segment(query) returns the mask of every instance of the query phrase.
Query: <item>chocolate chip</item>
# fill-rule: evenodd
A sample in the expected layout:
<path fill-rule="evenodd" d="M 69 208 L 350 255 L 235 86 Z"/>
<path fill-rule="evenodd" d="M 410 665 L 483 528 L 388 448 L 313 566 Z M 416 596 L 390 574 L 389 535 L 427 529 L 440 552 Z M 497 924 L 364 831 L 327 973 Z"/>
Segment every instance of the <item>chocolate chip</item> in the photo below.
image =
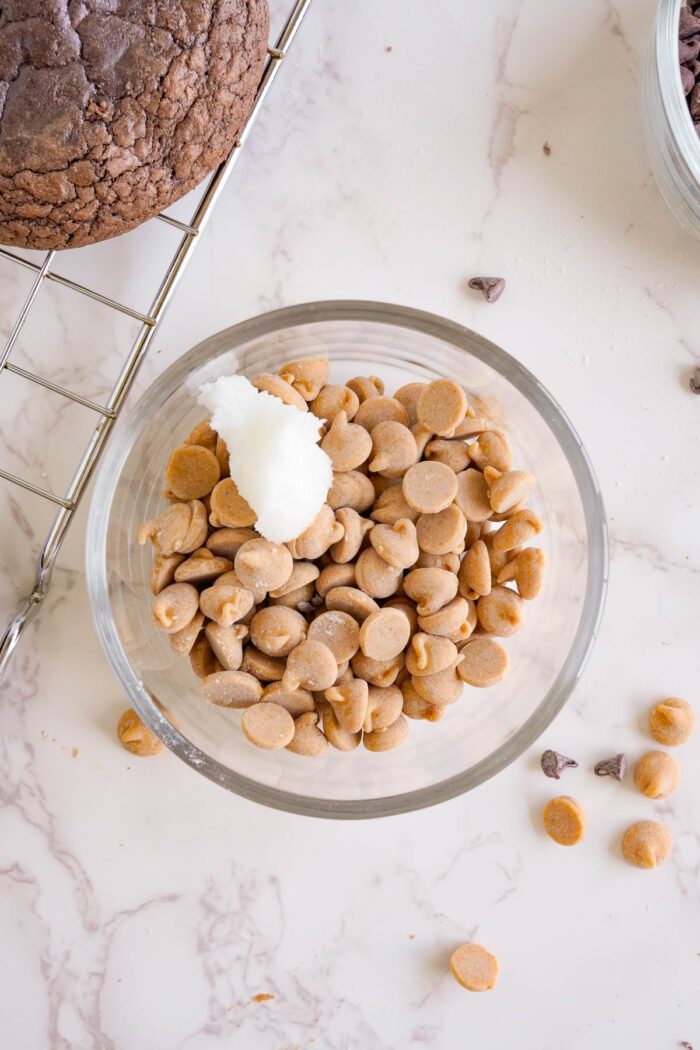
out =
<path fill-rule="evenodd" d="M 695 86 L 695 78 L 692 72 L 685 66 L 681 66 L 680 72 L 683 90 L 685 95 L 688 96 Z"/>
<path fill-rule="evenodd" d="M 493 303 L 499 299 L 505 288 L 505 281 L 503 278 L 489 277 L 473 277 L 468 282 L 468 286 L 472 289 L 481 291 L 488 303 Z"/>
<path fill-rule="evenodd" d="M 599 761 L 594 768 L 595 775 L 600 776 L 609 776 L 621 782 L 625 777 L 627 765 L 626 754 L 620 753 L 611 758 Z"/>
<path fill-rule="evenodd" d="M 680 10 L 679 25 L 679 38 L 682 40 L 691 37 L 700 32 L 700 21 L 688 8 L 684 7 Z"/>
<path fill-rule="evenodd" d="M 689 101 L 690 112 L 693 118 L 700 118 L 700 83 L 696 83 L 690 94 Z"/>
<path fill-rule="evenodd" d="M 559 780 L 562 771 L 567 768 L 577 768 L 579 763 L 575 760 L 570 758 L 555 751 L 549 749 L 544 751 L 541 757 L 541 766 L 542 770 L 547 777 L 553 778 Z"/>
<path fill-rule="evenodd" d="M 697 367 L 694 372 L 690 379 L 689 384 L 691 391 L 696 394 L 700 394 L 700 367 Z M 700 130 L 698 130 L 698 134 L 700 135 Z"/>
<path fill-rule="evenodd" d="M 700 36 L 696 36 L 685 40 L 679 40 L 679 59 L 682 64 L 687 63 L 695 59 L 700 52 Z"/>

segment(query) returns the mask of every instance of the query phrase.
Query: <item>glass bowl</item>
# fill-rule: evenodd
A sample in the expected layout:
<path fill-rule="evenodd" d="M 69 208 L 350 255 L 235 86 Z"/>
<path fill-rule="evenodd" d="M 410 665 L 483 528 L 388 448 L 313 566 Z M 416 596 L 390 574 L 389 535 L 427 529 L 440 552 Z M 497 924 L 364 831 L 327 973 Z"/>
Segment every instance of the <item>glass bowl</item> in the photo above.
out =
<path fill-rule="evenodd" d="M 367 302 L 326 302 L 281 309 L 227 329 L 196 346 L 161 375 L 118 428 L 101 464 L 91 505 L 87 539 L 87 578 L 96 627 L 108 658 L 132 705 L 170 749 L 197 771 L 239 795 L 276 808 L 309 815 L 342 818 L 371 817 L 405 812 L 449 799 L 479 785 L 518 757 L 544 730 L 564 704 L 581 673 L 595 637 L 602 610 L 607 576 L 607 544 L 604 508 L 591 464 L 571 424 L 541 384 L 512 357 L 474 332 L 439 317 L 403 307 Z M 539 485 L 532 503 L 546 523 L 541 539 L 547 560 L 546 582 L 538 599 L 528 604 L 525 628 L 507 642 L 511 660 L 510 675 L 494 689 L 469 689 L 438 724 L 411 720 L 408 740 L 397 750 L 377 755 L 360 748 L 348 754 L 329 749 L 325 758 L 303 758 L 285 751 L 261 752 L 247 743 L 239 727 L 239 713 L 206 704 L 186 659 L 173 653 L 166 637 L 152 626 L 148 580 L 152 556 L 150 546 L 140 547 L 136 538 L 140 523 L 162 511 L 163 472 L 170 452 L 203 414 L 195 399 L 197 387 L 220 374 L 274 372 L 287 360 L 323 353 L 330 357 L 332 383 L 363 373 L 379 374 L 389 392 L 410 381 L 454 378 L 509 431 L 516 465 L 535 473 Z M 171 713 L 172 721 L 159 710 L 154 697 Z"/>
<path fill-rule="evenodd" d="M 682 226 L 696 238 L 700 238 L 700 142 L 683 92 L 679 66 L 678 41 L 679 16 L 683 0 L 661 0 L 658 7 L 652 36 L 647 52 L 641 80 L 642 94 L 642 128 L 647 153 L 656 182 L 668 206 Z"/>

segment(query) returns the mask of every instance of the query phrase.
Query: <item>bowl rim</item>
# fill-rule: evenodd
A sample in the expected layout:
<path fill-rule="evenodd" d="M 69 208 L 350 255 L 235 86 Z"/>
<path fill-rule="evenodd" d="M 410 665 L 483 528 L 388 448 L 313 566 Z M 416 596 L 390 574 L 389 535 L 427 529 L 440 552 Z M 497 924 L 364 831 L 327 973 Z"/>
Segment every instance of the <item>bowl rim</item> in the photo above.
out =
<path fill-rule="evenodd" d="M 86 540 L 86 571 L 89 597 L 96 629 L 111 668 L 140 717 L 179 758 L 211 780 L 246 798 L 272 808 L 301 815 L 338 819 L 363 819 L 407 813 L 452 799 L 485 782 L 521 755 L 544 731 L 565 704 L 585 668 L 600 627 L 608 581 L 608 534 L 602 494 L 591 462 L 577 432 L 556 401 L 534 375 L 507 352 L 475 332 L 455 322 L 426 311 L 388 303 L 358 300 L 330 300 L 304 303 L 267 312 L 227 328 L 199 342 L 164 371 L 131 408 L 106 452 L 98 471 L 89 512 Z M 545 420 L 568 460 L 580 493 L 588 538 L 588 569 L 582 613 L 574 640 L 554 682 L 532 715 L 515 734 L 470 769 L 429 786 L 381 798 L 333 800 L 301 795 L 259 783 L 228 768 L 190 742 L 160 711 L 126 658 L 112 617 L 103 613 L 110 605 L 106 556 L 107 523 L 115 490 L 126 459 L 143 426 L 168 390 L 185 380 L 188 374 L 225 348 L 231 350 L 262 336 L 314 322 L 364 321 L 411 329 L 441 340 L 483 362 L 516 387 Z"/>

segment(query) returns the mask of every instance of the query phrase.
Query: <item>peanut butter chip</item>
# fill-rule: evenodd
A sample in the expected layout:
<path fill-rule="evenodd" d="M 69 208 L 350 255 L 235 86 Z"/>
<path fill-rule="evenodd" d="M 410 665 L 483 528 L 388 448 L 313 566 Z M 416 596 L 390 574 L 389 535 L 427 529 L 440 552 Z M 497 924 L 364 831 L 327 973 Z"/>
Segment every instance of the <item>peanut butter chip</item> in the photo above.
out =
<path fill-rule="evenodd" d="M 514 580 L 521 597 L 527 600 L 532 600 L 539 595 L 543 581 L 545 561 L 543 551 L 535 547 L 530 547 L 522 551 L 505 564 L 497 576 L 497 582 L 501 584 Z"/>
<path fill-rule="evenodd" d="M 456 575 L 446 570 L 438 568 L 422 568 L 413 570 L 404 577 L 404 588 L 407 595 L 417 603 L 417 612 L 419 616 L 426 616 L 436 612 L 443 607 L 455 597 L 457 593 L 458 583 Z"/>
<path fill-rule="evenodd" d="M 198 610 L 191 621 L 185 626 L 178 631 L 169 635 L 170 644 L 173 650 L 181 655 L 187 655 L 191 650 L 204 624 L 204 615 Z"/>
<path fill-rule="evenodd" d="M 334 418 L 326 434 L 321 441 L 321 447 L 331 460 L 333 471 L 342 472 L 355 469 L 365 462 L 372 452 L 372 439 L 366 429 L 362 426 L 349 422 L 345 411 L 340 411 Z"/>
<path fill-rule="evenodd" d="M 155 598 L 152 604 L 152 610 L 155 621 L 160 628 L 167 633 L 172 634 L 179 631 L 190 623 L 198 609 L 199 595 L 194 586 L 186 583 L 174 583 L 162 590 Z"/>
<path fill-rule="evenodd" d="M 258 536 L 254 529 L 245 527 L 223 527 L 215 530 L 206 541 L 206 546 L 214 556 L 226 558 L 233 561 L 237 552 L 244 543 Z"/>
<path fill-rule="evenodd" d="M 414 676 L 411 681 L 415 691 L 422 698 L 435 704 L 449 704 L 455 702 L 463 693 L 463 683 L 457 674 L 455 665 L 431 675 Z"/>
<path fill-rule="evenodd" d="M 448 506 L 456 499 L 458 485 L 457 477 L 451 469 L 443 463 L 423 461 L 409 468 L 403 478 L 402 489 L 406 501 L 412 508 L 420 513 L 436 513 Z"/>
<path fill-rule="evenodd" d="M 332 421 L 339 412 L 345 412 L 347 420 L 352 420 L 358 410 L 360 402 L 356 393 L 347 386 L 329 385 L 322 388 L 317 397 L 309 406 L 312 412 L 322 420 Z"/>
<path fill-rule="evenodd" d="M 432 382 L 422 391 L 418 400 L 417 411 L 418 421 L 431 432 L 440 436 L 444 436 L 452 434 L 457 426 L 463 419 L 467 410 L 467 399 L 463 389 L 456 383 L 451 380 L 441 379 Z"/>
<path fill-rule="evenodd" d="M 626 830 L 622 839 L 621 848 L 623 856 L 631 865 L 645 869 L 655 868 L 666 860 L 672 849 L 673 841 L 671 834 L 663 825 L 655 821 L 644 820 L 634 824 Z"/>
<path fill-rule="evenodd" d="M 534 484 L 534 479 L 532 475 L 523 471 L 512 471 L 501 473 L 491 468 L 487 468 L 484 473 L 488 486 L 489 501 L 495 513 L 504 513 L 526 498 Z"/>
<path fill-rule="evenodd" d="M 493 989 L 498 978 L 499 968 L 497 958 L 480 945 L 472 943 L 466 943 L 456 949 L 450 960 L 450 968 L 454 977 L 460 985 L 470 991 L 479 992 Z"/>
<path fill-rule="evenodd" d="M 289 689 L 280 681 L 275 681 L 266 685 L 263 690 L 262 697 L 264 701 L 274 703 L 285 708 L 294 719 L 305 713 L 312 712 L 316 709 L 312 693 L 303 689 Z"/>
<path fill-rule="evenodd" d="M 185 439 L 183 445 L 199 445 L 204 447 L 213 453 L 215 452 L 217 439 L 217 433 L 212 428 L 208 419 L 203 419 L 196 424 Z"/>
<path fill-rule="evenodd" d="M 344 534 L 342 538 L 330 547 L 330 553 L 335 562 L 344 564 L 352 561 L 357 557 L 366 534 L 373 526 L 373 522 L 361 516 L 353 509 L 349 507 L 341 507 L 336 512 L 336 520 L 343 526 Z"/>
<path fill-rule="evenodd" d="M 416 522 L 419 516 L 419 512 L 409 505 L 404 496 L 401 484 L 392 484 L 381 492 L 378 496 L 371 513 L 371 517 L 375 522 L 392 525 L 401 519 L 407 519 Z"/>
<path fill-rule="evenodd" d="M 206 582 L 210 582 L 233 568 L 233 564 L 229 559 L 221 557 L 215 557 L 206 547 L 199 551 L 195 551 L 187 560 L 176 568 L 174 576 L 177 582 L 188 582 L 194 584 L 200 584 Z"/>
<path fill-rule="evenodd" d="M 390 479 L 402 477 L 408 468 L 417 462 L 418 452 L 415 439 L 410 429 L 404 424 L 390 420 L 378 423 L 371 432 L 372 456 L 369 465 L 370 470 Z"/>
<path fill-rule="evenodd" d="M 279 374 L 286 382 L 290 383 L 306 402 L 312 401 L 319 395 L 320 391 L 327 381 L 329 372 L 329 364 L 327 358 L 315 358 L 292 362 L 285 365 L 279 370 Z"/>
<path fill-rule="evenodd" d="M 185 500 L 198 499 L 209 494 L 220 479 L 219 463 L 214 453 L 203 446 L 193 445 L 185 445 L 171 453 L 165 475 L 167 487 L 178 499 Z"/>
<path fill-rule="evenodd" d="M 488 550 L 485 543 L 481 540 L 477 540 L 465 554 L 458 572 L 459 586 L 461 595 L 484 596 L 490 594 L 492 587 L 492 573 Z"/>
<path fill-rule="evenodd" d="M 434 722 L 439 721 L 444 717 L 447 705 L 442 703 L 434 703 L 419 696 L 414 687 L 410 678 L 400 684 L 403 696 L 403 713 L 409 718 Z"/>
<path fill-rule="evenodd" d="M 284 586 L 292 575 L 293 563 L 292 555 L 287 547 L 261 539 L 247 541 L 239 550 L 235 558 L 235 571 L 243 585 L 251 589 L 261 589 L 267 592 Z"/>
<path fill-rule="evenodd" d="M 363 426 L 370 434 L 376 425 L 385 421 L 393 421 L 408 425 L 408 416 L 405 408 L 399 401 L 392 397 L 380 395 L 363 400 L 354 418 L 354 423 Z"/>
<path fill-rule="evenodd" d="M 641 757 L 635 769 L 635 783 L 642 794 L 649 798 L 656 799 L 663 799 L 672 795 L 677 789 L 681 776 L 681 770 L 677 761 L 669 754 L 659 751 L 651 751 Z"/>
<path fill-rule="evenodd" d="M 477 613 L 478 621 L 486 632 L 501 637 L 509 637 L 518 631 L 522 625 L 525 613 L 525 604 L 518 594 L 504 587 L 495 587 L 490 594 L 480 598 L 477 603 Z"/>
<path fill-rule="evenodd" d="M 359 642 L 363 653 L 368 657 L 379 660 L 390 660 L 402 652 L 409 640 L 411 629 L 410 622 L 404 613 L 397 608 L 383 608 L 365 619 L 359 632 Z"/>
<path fill-rule="evenodd" d="M 495 534 L 492 541 L 493 551 L 498 552 L 505 552 L 527 543 L 542 531 L 543 526 L 539 518 L 534 511 L 528 509 L 517 512 L 508 519 Z"/>
<path fill-rule="evenodd" d="M 504 435 L 497 431 L 487 431 L 479 436 L 477 440 L 469 446 L 470 455 L 472 460 L 481 471 L 490 466 L 503 473 L 511 471 L 512 461 L 512 456 L 509 444 Z"/>
<path fill-rule="evenodd" d="M 194 674 L 201 679 L 215 673 L 223 668 L 215 656 L 212 650 L 209 642 L 205 634 L 200 634 L 193 644 L 189 654 L 190 665 Z"/>
<path fill-rule="evenodd" d="M 649 722 L 651 735 L 659 742 L 667 746 L 677 746 L 686 742 L 690 737 L 693 731 L 695 722 L 695 715 L 692 706 L 685 700 L 678 698 L 668 698 L 655 706 L 650 713 Z"/>
<path fill-rule="evenodd" d="M 321 642 L 329 648 L 338 662 L 350 660 L 358 650 L 360 644 L 359 640 L 360 630 L 356 621 L 350 614 L 337 610 L 323 612 L 313 620 L 308 629 L 308 639 Z"/>
<path fill-rule="evenodd" d="M 462 630 L 463 626 L 467 624 L 470 611 L 469 602 L 462 597 L 456 597 L 446 604 L 443 608 L 432 614 L 418 617 L 417 623 L 421 630 L 429 634 L 441 635 L 456 640 L 451 637 L 457 633 L 460 641 L 466 641 L 473 629 L 469 626 L 466 631 Z"/>
<path fill-rule="evenodd" d="M 170 556 L 180 552 L 185 553 L 185 543 L 192 521 L 192 509 L 189 503 L 180 503 L 172 506 L 161 515 L 143 524 L 139 529 L 138 540 L 142 546 L 149 539 L 159 555 Z"/>
<path fill-rule="evenodd" d="M 569 796 L 558 796 L 548 801 L 544 808 L 543 815 L 544 828 L 547 833 L 556 843 L 566 846 L 572 846 L 581 841 L 585 834 L 587 821 L 585 812 L 580 804 L 573 798 Z"/>
<path fill-rule="evenodd" d="M 384 394 L 384 384 L 382 380 L 375 376 L 358 376 L 348 381 L 346 385 L 356 394 L 360 404 L 369 398 Z"/>
<path fill-rule="evenodd" d="M 395 722 L 385 729 L 366 732 L 363 737 L 363 743 L 366 749 L 372 752 L 382 752 L 394 749 L 402 744 L 408 735 L 409 727 L 407 722 L 403 715 L 399 715 Z"/>
<path fill-rule="evenodd" d="M 252 675 L 258 680 L 265 683 L 279 681 L 283 679 L 286 667 L 284 658 L 275 657 L 261 651 L 250 643 L 245 648 L 241 666 L 241 670 Z"/>
<path fill-rule="evenodd" d="M 252 378 L 251 383 L 257 389 L 268 393 L 280 399 L 286 404 L 291 405 L 304 412 L 308 411 L 309 406 L 299 392 L 289 383 L 278 376 L 270 374 L 259 374 Z"/>
<path fill-rule="evenodd" d="M 185 560 L 185 556 L 180 554 L 174 554 L 172 555 L 157 555 L 154 559 L 149 578 L 150 588 L 154 596 L 175 581 L 175 572 L 179 565 Z"/>
<path fill-rule="evenodd" d="M 133 754 L 144 757 L 156 755 L 163 750 L 163 745 L 159 738 L 142 721 L 134 709 L 129 707 L 120 717 L 117 728 L 117 734 L 121 744 L 128 751 Z"/>
<path fill-rule="evenodd" d="M 246 589 L 236 585 L 223 584 L 218 581 L 213 587 L 203 590 L 199 596 L 199 603 L 201 610 L 208 619 L 212 620 L 223 627 L 229 627 L 237 621 L 241 620 L 253 607 L 253 595 Z"/>
<path fill-rule="evenodd" d="M 337 586 L 325 593 L 326 609 L 331 610 L 337 609 L 350 614 L 358 623 L 362 623 L 368 616 L 379 609 L 377 602 L 367 594 L 355 587 L 349 586 Z"/>
<path fill-rule="evenodd" d="M 280 749 L 288 746 L 293 740 L 295 733 L 295 723 L 288 711 L 275 703 L 261 702 L 253 705 L 245 710 L 241 722 L 243 731 L 248 740 L 257 747 L 268 750 Z"/>
<path fill-rule="evenodd" d="M 211 621 L 205 628 L 205 634 L 212 651 L 224 670 L 240 670 L 243 653 L 243 640 L 248 636 L 248 628 L 238 623 L 229 627 L 223 627 Z"/>
<path fill-rule="evenodd" d="M 240 494 L 235 482 L 228 476 L 216 485 L 211 494 L 211 506 L 210 521 L 214 526 L 235 527 L 247 527 L 255 524 L 257 517 L 255 513 L 246 501 Z"/>
<path fill-rule="evenodd" d="M 365 732 L 380 731 L 394 724 L 401 712 L 403 703 L 403 696 L 399 687 L 393 684 L 385 687 L 370 686 L 368 692 L 368 699 L 367 710 L 363 727 Z"/>
<path fill-rule="evenodd" d="M 369 697 L 369 688 L 367 682 L 359 678 L 352 678 L 348 682 L 334 686 L 324 692 L 325 698 L 332 706 L 338 725 L 342 728 L 352 733 L 357 733 L 362 729 L 367 713 Z"/>
<path fill-rule="evenodd" d="M 317 728 L 318 714 L 314 711 L 300 715 L 294 722 L 294 735 L 292 741 L 287 745 L 287 749 L 296 754 L 309 757 L 321 757 L 327 752 L 328 743 L 323 733 Z"/>
<path fill-rule="evenodd" d="M 319 558 L 333 545 L 342 539 L 344 534 L 344 529 L 341 523 L 337 521 L 333 509 L 326 503 L 321 509 L 312 523 L 298 538 L 286 545 L 293 558 L 313 560 Z"/>
<path fill-rule="evenodd" d="M 464 542 L 467 527 L 467 523 L 463 513 L 456 505 L 453 504 L 434 514 L 421 514 L 416 525 L 417 538 L 419 547 L 425 552 L 438 555 L 444 554 L 461 549 Z"/>
<path fill-rule="evenodd" d="M 340 751 L 349 751 L 353 750 L 359 746 L 362 736 L 362 731 L 352 732 L 340 726 L 333 709 L 330 705 L 323 711 L 323 731 L 327 739 L 331 746 Z"/>
<path fill-rule="evenodd" d="M 435 674 L 454 666 L 458 656 L 456 646 L 446 637 L 431 635 L 420 632 L 413 636 L 410 646 L 406 655 L 406 668 L 413 677 Z"/>
<path fill-rule="evenodd" d="M 376 660 L 359 651 L 353 658 L 351 662 L 352 670 L 356 677 L 363 679 L 369 684 L 381 688 L 386 688 L 394 683 L 404 664 L 403 654 L 400 654 L 389 660 Z"/>
<path fill-rule="evenodd" d="M 469 640 L 460 651 L 462 659 L 457 668 L 457 672 L 461 679 L 469 685 L 482 688 L 493 686 L 502 680 L 507 674 L 509 663 L 508 654 L 501 644 L 489 638 L 478 637 Z"/>
<path fill-rule="evenodd" d="M 427 384 L 423 383 L 410 383 L 403 386 L 395 392 L 395 398 L 403 404 L 408 416 L 408 425 L 412 427 L 418 422 L 417 408 L 419 398 L 423 390 L 426 389 Z"/>
<path fill-rule="evenodd" d="M 262 695 L 262 687 L 257 679 L 251 674 L 241 671 L 220 671 L 201 678 L 200 687 L 202 694 L 207 701 L 215 705 L 240 709 L 246 708 L 259 701 Z"/>
<path fill-rule="evenodd" d="M 328 504 L 331 508 L 350 507 L 361 513 L 369 509 L 374 502 L 375 492 L 371 480 L 365 475 L 357 471 L 347 471 L 333 474 L 333 483 L 327 497 Z M 335 541 L 341 537 L 336 537 Z"/>
<path fill-rule="evenodd" d="M 362 552 L 357 560 L 355 572 L 357 584 L 366 594 L 375 599 L 380 599 L 388 597 L 395 593 L 398 588 L 402 578 L 402 570 L 387 563 L 374 549 L 370 548 Z M 375 528 L 370 535 L 370 539 L 374 537 Z"/>
<path fill-rule="evenodd" d="M 425 459 L 441 462 L 448 466 L 457 474 L 468 468 L 471 462 L 467 446 L 464 442 L 457 440 L 438 439 L 427 442 L 424 452 Z"/>
<path fill-rule="evenodd" d="M 250 626 L 250 637 L 252 642 L 260 651 L 274 657 L 285 657 L 306 637 L 308 628 L 306 620 L 298 611 L 282 606 L 273 606 L 262 609 L 253 616 Z"/>
<path fill-rule="evenodd" d="M 326 598 L 328 592 L 338 587 L 354 587 L 355 581 L 355 563 L 332 564 L 328 565 L 324 568 L 316 581 L 316 589 L 317 593 L 322 599 Z"/>
<path fill-rule="evenodd" d="M 285 686 L 295 689 L 299 687 L 320 693 L 333 685 L 337 676 L 338 668 L 337 662 L 331 650 L 319 640 L 307 639 L 298 646 L 289 654 L 283 680 Z"/>
<path fill-rule="evenodd" d="M 400 518 L 393 525 L 383 524 L 376 524 L 370 535 L 370 543 L 380 557 L 391 566 L 400 569 L 408 568 L 414 564 L 418 557 L 419 551 L 416 526 L 408 519 Z"/>
<path fill-rule="evenodd" d="M 454 501 L 469 522 L 485 522 L 492 516 L 493 511 L 488 498 L 488 488 L 483 474 L 473 468 L 469 468 L 456 476 L 457 488 Z"/>

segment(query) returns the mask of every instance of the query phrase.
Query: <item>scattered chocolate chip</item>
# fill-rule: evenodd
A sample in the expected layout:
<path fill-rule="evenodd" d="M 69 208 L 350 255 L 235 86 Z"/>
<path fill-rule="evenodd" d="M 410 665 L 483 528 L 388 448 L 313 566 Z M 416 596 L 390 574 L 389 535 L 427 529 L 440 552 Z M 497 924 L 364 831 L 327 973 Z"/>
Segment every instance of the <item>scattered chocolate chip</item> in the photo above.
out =
<path fill-rule="evenodd" d="M 696 394 L 700 394 L 700 367 L 697 367 L 694 372 L 690 379 L 689 384 L 691 391 Z"/>
<path fill-rule="evenodd" d="M 599 761 L 594 768 L 595 775 L 600 776 L 610 776 L 621 782 L 625 777 L 627 765 L 626 754 L 620 753 L 611 758 Z"/>
<path fill-rule="evenodd" d="M 567 768 L 577 768 L 579 763 L 575 760 L 550 749 L 549 749 L 544 751 L 541 757 L 541 766 L 542 770 L 547 777 L 553 778 L 559 780 L 562 771 Z"/>
<path fill-rule="evenodd" d="M 543 152 L 545 156 L 551 156 L 551 148 L 548 142 L 545 142 L 543 146 Z M 686 61 L 686 59 L 681 59 L 681 61 Z M 694 55 L 689 57 L 695 57 Z"/>
<path fill-rule="evenodd" d="M 687 1041 L 681 1041 L 679 1044 L 680 1047 L 684 1048 L 684 1050 L 693 1050 L 693 1048 L 691 1044 Z"/>
<path fill-rule="evenodd" d="M 482 292 L 487 303 L 493 303 L 499 299 L 505 288 L 505 280 L 502 278 L 488 277 L 473 277 L 468 282 L 469 288 Z"/>

